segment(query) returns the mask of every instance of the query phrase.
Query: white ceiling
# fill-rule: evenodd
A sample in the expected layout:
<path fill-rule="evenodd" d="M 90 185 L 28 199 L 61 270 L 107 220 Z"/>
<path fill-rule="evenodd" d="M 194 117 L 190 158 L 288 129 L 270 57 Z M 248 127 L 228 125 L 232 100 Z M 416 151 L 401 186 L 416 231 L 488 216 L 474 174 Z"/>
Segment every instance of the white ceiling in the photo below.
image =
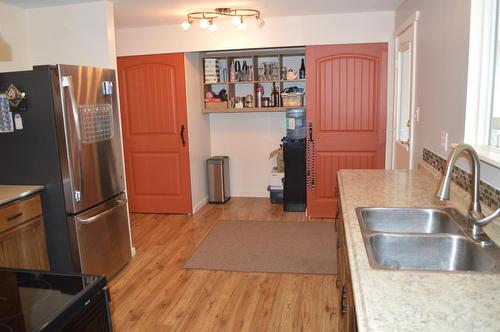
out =
<path fill-rule="evenodd" d="M 252 8 L 261 10 L 263 18 L 279 16 L 294 16 L 333 13 L 363 12 L 376 11 L 394 11 L 403 0 L 281 0 L 273 0 L 229 1 L 224 2 L 220 1 L 198 0 L 191 1 L 183 0 L 114 0 L 114 7 L 115 23 L 117 28 L 173 24 L 179 24 L 185 19 L 185 15 L 190 11 L 211 10 L 217 7 Z M 3 2 L 26 8 L 33 8 L 74 3 L 92 2 L 96 0 L 3 0 Z"/>

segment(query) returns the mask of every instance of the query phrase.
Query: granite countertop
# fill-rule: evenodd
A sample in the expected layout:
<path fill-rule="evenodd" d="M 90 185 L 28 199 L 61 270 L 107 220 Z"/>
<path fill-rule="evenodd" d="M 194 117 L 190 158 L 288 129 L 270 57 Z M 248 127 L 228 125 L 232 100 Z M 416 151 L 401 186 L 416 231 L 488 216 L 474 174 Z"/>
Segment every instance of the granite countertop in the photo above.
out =
<path fill-rule="evenodd" d="M 338 176 L 346 234 L 347 248 L 352 279 L 358 326 L 360 331 L 500 331 L 500 274 L 471 272 L 435 272 L 375 270 L 370 267 L 355 209 L 357 207 L 415 207 L 452 206 L 464 213 L 464 206 L 453 200 L 453 188 L 451 195 L 452 201 L 442 202 L 433 197 L 439 180 L 426 170 L 420 169 L 415 171 L 395 170 L 341 170 Z"/>
<path fill-rule="evenodd" d="M 44 189 L 44 187 L 39 185 L 0 185 L 0 205 L 6 204 L 13 201 L 30 195 L 40 191 Z"/>

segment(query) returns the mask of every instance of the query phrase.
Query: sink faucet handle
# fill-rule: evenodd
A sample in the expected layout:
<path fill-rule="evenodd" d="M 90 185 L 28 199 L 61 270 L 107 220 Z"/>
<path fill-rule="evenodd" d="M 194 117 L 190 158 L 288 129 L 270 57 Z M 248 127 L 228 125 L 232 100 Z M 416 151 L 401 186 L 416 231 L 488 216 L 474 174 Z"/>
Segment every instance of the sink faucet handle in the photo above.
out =
<path fill-rule="evenodd" d="M 483 226 L 489 223 L 498 217 L 500 217 L 500 208 L 499 208 L 492 214 L 491 215 L 478 220 L 474 220 L 474 223 L 477 225 Z"/>

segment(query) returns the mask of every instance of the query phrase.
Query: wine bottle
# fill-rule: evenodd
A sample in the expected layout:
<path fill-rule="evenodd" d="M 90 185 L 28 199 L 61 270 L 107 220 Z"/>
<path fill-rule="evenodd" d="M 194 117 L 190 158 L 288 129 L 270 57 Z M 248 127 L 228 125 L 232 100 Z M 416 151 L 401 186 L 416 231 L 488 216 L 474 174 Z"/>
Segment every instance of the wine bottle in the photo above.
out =
<path fill-rule="evenodd" d="M 241 65 L 239 60 L 236 60 L 235 63 L 235 73 L 236 81 L 241 81 Z"/>
<path fill-rule="evenodd" d="M 305 67 L 304 58 L 302 58 L 301 61 L 301 66 L 299 70 L 299 79 L 305 79 Z"/>
<path fill-rule="evenodd" d="M 241 70 L 241 81 L 247 81 L 248 67 L 247 63 L 244 59 Z"/>
<path fill-rule="evenodd" d="M 273 82 L 273 89 L 271 95 L 271 101 L 272 107 L 279 107 L 280 101 L 279 94 L 276 88 L 276 84 L 277 83 Z"/>

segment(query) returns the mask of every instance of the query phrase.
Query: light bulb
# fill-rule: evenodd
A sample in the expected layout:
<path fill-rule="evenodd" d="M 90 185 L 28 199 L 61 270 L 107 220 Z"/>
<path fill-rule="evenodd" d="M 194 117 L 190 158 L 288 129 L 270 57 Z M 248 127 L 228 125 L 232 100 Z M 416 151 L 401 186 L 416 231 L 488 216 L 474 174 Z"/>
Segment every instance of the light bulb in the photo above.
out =
<path fill-rule="evenodd" d="M 242 21 L 238 26 L 239 29 L 241 30 L 245 30 L 246 28 L 246 23 Z"/>
<path fill-rule="evenodd" d="M 208 29 L 210 32 L 214 32 L 217 31 L 217 27 L 215 23 L 213 23 L 209 25 Z"/>
<path fill-rule="evenodd" d="M 191 26 L 190 22 L 186 21 L 184 21 L 181 25 L 181 26 L 186 32 L 190 27 Z"/>
<path fill-rule="evenodd" d="M 232 16 L 232 21 L 233 25 L 238 26 L 241 24 L 242 20 L 241 16 L 234 16 L 233 18 Z"/>
<path fill-rule="evenodd" d="M 265 22 L 260 16 L 257 20 L 257 26 L 259 27 L 263 27 L 265 24 Z"/>
<path fill-rule="evenodd" d="M 209 22 L 208 20 L 203 18 L 203 19 L 200 20 L 199 25 L 201 29 L 205 29 L 209 27 Z"/>

